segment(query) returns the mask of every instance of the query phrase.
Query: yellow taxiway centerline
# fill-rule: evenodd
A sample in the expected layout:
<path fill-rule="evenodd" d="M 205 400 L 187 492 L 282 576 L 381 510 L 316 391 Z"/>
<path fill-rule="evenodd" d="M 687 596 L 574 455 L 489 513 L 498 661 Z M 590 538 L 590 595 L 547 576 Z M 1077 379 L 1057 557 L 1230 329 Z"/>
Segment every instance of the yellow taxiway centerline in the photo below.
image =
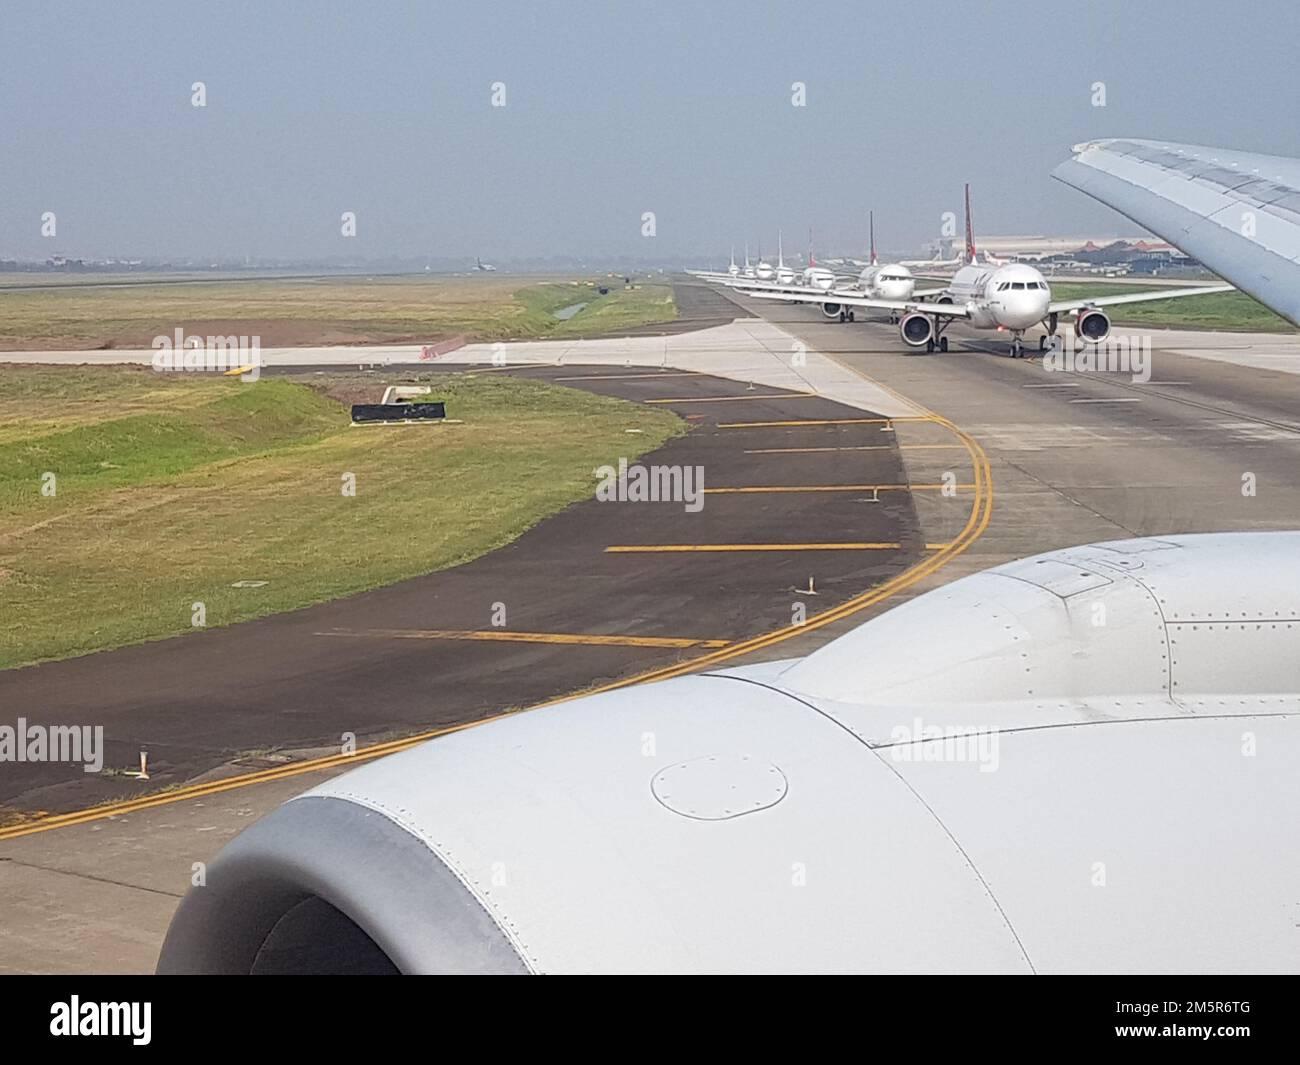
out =
<path fill-rule="evenodd" d="M 625 374 L 596 374 L 590 375 L 555 377 L 553 381 L 581 381 L 622 380 L 702 376 L 694 371 L 671 372 L 666 371 L 655 373 Z"/>
<path fill-rule="evenodd" d="M 939 484 L 875 484 L 853 485 L 791 486 L 758 486 L 705 488 L 705 494 L 716 493 L 726 494 L 747 493 L 784 493 L 829 492 L 884 491 L 902 491 L 958 489 L 969 490 L 974 488 L 974 483 L 949 485 Z"/>
<path fill-rule="evenodd" d="M 713 639 L 587 634 L 546 633 L 505 630 L 402 630 L 374 629 L 352 630 L 341 629 L 315 633 L 319 636 L 337 637 L 506 642 L 593 646 L 615 646 L 660 648 L 725 647 L 730 641 Z"/>
<path fill-rule="evenodd" d="M 883 444 L 878 445 L 840 446 L 793 448 L 746 449 L 741 453 L 748 454 L 801 454 L 887 450 L 965 450 L 961 444 L 928 444 L 906 445 Z"/>
<path fill-rule="evenodd" d="M 888 550 L 900 550 L 904 546 L 899 542 L 830 542 L 826 543 L 787 543 L 643 545 L 616 545 L 605 548 L 605 553 L 669 553 L 722 552 L 784 552 L 807 551 Z M 950 544 L 925 544 L 926 550 L 941 550 Z"/>
<path fill-rule="evenodd" d="M 968 452 L 974 473 L 975 490 L 970 512 L 962 531 L 948 544 L 926 546 L 934 551 L 900 574 L 832 608 L 806 618 L 803 623 L 780 628 L 674 664 L 561 695 L 526 707 L 365 747 L 346 753 L 289 763 L 269 769 L 181 787 L 168 791 L 50 816 L 0 829 L 0 841 L 77 825 L 256 785 L 364 762 L 412 748 L 437 737 L 480 726 L 519 713 L 641 683 L 664 680 L 711 667 L 823 627 L 884 602 L 922 580 L 964 553 L 983 534 L 991 519 L 994 494 L 988 457 L 976 440 L 947 419 L 933 413 L 923 417 L 902 419 L 866 419 L 878 422 L 897 420 L 932 422 L 947 428 Z M 907 403 L 896 391 L 849 367 L 844 366 Z"/>
<path fill-rule="evenodd" d="M 817 393 L 769 393 L 769 394 L 695 398 L 681 397 L 649 399 L 642 401 L 648 404 L 671 404 L 678 403 L 685 404 L 765 400 L 776 400 L 818 398 L 825 398 Z"/>
<path fill-rule="evenodd" d="M 792 427 L 864 424 L 876 424 L 889 425 L 895 422 L 934 422 L 938 420 L 930 417 L 901 417 L 899 418 L 856 418 L 834 419 L 804 419 L 726 423 L 720 423 L 713 427 L 720 429 L 780 427 Z"/>

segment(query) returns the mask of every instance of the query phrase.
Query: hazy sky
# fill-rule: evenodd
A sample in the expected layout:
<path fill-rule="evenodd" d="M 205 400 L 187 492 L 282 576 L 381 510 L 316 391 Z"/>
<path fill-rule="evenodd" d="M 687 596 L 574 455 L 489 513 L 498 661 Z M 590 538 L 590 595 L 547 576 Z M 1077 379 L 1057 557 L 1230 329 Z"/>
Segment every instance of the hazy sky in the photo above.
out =
<path fill-rule="evenodd" d="M 915 247 L 936 235 L 943 211 L 959 209 L 962 181 L 974 184 L 977 229 L 986 233 L 1133 232 L 1131 224 L 1047 176 L 1074 142 L 1098 136 L 1140 136 L 1300 156 L 1300 114 L 1295 75 L 1300 19 L 1294 0 L 1225 4 L 1220 0 L 1035 3 L 626 2 L 226 3 L 70 3 L 5 0 L 0 11 L 0 256 L 94 255 L 299 257 L 480 254 L 489 261 L 552 254 L 672 257 L 722 252 L 746 239 L 773 251 L 778 225 L 801 248 L 811 225 L 824 251 L 863 252 L 869 205 L 884 248 Z M 356 211 L 357 237 L 340 236 L 341 212 Z M 57 237 L 39 235 L 44 211 L 57 212 Z M 191 84 L 206 83 L 207 107 L 191 107 Z M 790 104 L 795 80 L 807 83 L 806 107 Z M 645 211 L 656 213 L 657 236 L 640 234 Z M 492 107 L 492 83 L 505 83 L 506 107 Z M 1092 106 L 1093 82 L 1105 83 L 1106 107 Z"/>

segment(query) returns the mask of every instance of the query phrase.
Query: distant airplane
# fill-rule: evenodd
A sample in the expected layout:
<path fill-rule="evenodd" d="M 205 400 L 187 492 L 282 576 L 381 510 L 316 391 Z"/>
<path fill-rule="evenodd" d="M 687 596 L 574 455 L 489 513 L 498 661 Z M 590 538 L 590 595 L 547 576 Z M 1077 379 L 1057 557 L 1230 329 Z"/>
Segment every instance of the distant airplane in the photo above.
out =
<path fill-rule="evenodd" d="M 1074 157 L 1054 169 L 1052 176 L 1115 209 L 1199 261 L 1294 324 L 1300 325 L 1300 160 L 1197 145 L 1121 139 L 1090 141 L 1074 146 Z"/>
<path fill-rule="evenodd" d="M 837 279 L 835 273 L 829 269 L 817 264 L 813 248 L 813 236 L 810 228 L 809 233 L 809 247 L 806 267 L 802 274 L 802 281 L 805 286 L 822 291 L 828 291 L 834 286 Z"/>
<path fill-rule="evenodd" d="M 895 312 L 899 317 L 900 338 L 911 348 L 925 347 L 928 352 L 948 350 L 947 327 L 958 318 L 977 329 L 1011 332 L 1011 356 L 1023 357 L 1025 331 L 1041 323 L 1046 331 L 1039 341 L 1039 351 L 1045 350 L 1048 337 L 1055 336 L 1060 315 L 1073 312 L 1075 336 L 1087 343 L 1101 343 L 1110 333 L 1111 321 L 1101 307 L 1232 291 L 1231 285 L 1159 290 L 1053 302 L 1049 285 L 1037 268 L 1017 263 L 996 266 L 981 260 L 974 242 L 970 203 L 970 187 L 967 183 L 965 196 L 966 228 L 966 264 L 955 273 L 945 289 L 939 290 L 934 301 L 884 299 L 836 290 L 832 298 L 846 313 L 857 307 Z M 772 293 L 741 285 L 741 290 L 758 298 L 827 304 L 827 293 L 809 294 Z"/>
<path fill-rule="evenodd" d="M 799 274 L 784 264 L 782 232 L 778 230 L 778 263 L 775 269 L 762 262 L 751 280 L 741 276 L 733 261 L 729 276 L 707 271 L 687 271 L 704 279 L 749 290 L 817 297 L 826 316 L 844 321 L 854 321 L 855 312 L 841 304 L 826 300 L 826 293 L 841 292 L 847 295 L 899 300 L 940 293 L 946 289 L 938 288 L 918 293 L 914 291 L 915 279 L 907 267 L 894 263 L 880 265 L 874 242 L 874 212 L 869 212 L 870 246 L 869 261 L 857 275 L 841 274 L 818 264 L 812 248 L 811 233 L 807 268 Z M 847 282 L 846 287 L 836 288 L 839 281 Z M 764 276 L 764 268 L 772 273 L 770 278 Z"/>
<path fill-rule="evenodd" d="M 491 272 L 498 270 L 494 265 L 482 263 L 481 259 L 476 257 L 476 265 L 475 269 L 478 271 Z"/>
<path fill-rule="evenodd" d="M 896 301 L 905 301 L 943 293 L 943 288 L 916 291 L 915 286 L 916 279 L 909 268 L 901 263 L 879 264 L 874 237 L 874 212 L 869 210 L 869 262 L 857 277 L 853 287 L 833 290 L 856 296 Z M 843 321 L 853 321 L 855 316 L 853 310 L 841 304 L 822 302 L 822 314 Z M 891 321 L 895 321 L 897 316 L 891 313 Z"/>
<path fill-rule="evenodd" d="M 784 262 L 783 255 L 782 235 L 780 230 L 778 230 L 778 262 L 775 273 L 775 280 L 780 285 L 792 285 L 796 276 L 793 270 L 786 266 Z"/>

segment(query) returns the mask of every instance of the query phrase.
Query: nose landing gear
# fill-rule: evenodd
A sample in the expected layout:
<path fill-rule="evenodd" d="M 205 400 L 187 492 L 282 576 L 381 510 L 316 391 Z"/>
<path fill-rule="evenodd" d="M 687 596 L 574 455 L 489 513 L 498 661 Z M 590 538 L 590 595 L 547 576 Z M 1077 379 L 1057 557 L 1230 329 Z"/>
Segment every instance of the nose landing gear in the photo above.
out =
<path fill-rule="evenodd" d="M 1039 338 L 1039 349 L 1040 353 L 1045 352 L 1049 347 L 1054 346 L 1058 323 L 1058 314 L 1052 313 L 1045 321 L 1045 326 L 1048 332 Z"/>

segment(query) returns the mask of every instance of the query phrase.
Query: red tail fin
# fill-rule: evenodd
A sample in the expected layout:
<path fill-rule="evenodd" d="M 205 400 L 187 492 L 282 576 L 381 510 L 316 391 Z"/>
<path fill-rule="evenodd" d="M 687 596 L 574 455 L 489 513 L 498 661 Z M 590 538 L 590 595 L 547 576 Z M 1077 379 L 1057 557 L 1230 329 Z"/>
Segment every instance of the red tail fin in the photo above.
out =
<path fill-rule="evenodd" d="M 870 243 L 870 262 L 873 266 L 878 264 L 876 249 L 874 239 L 874 213 L 873 211 L 869 213 Z"/>

